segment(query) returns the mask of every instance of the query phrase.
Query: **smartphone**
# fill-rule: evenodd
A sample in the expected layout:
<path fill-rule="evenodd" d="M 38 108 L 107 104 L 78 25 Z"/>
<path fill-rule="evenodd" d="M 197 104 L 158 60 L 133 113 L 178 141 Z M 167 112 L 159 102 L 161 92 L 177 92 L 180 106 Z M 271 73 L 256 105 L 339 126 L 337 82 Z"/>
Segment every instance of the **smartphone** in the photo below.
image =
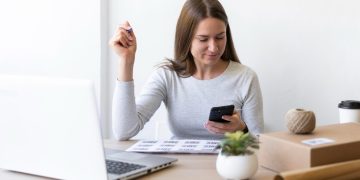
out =
<path fill-rule="evenodd" d="M 225 115 L 232 115 L 234 110 L 234 105 L 228 105 L 226 106 L 212 107 L 210 111 L 209 120 L 211 121 L 223 123 L 228 123 L 229 121 L 222 119 L 222 116 Z"/>

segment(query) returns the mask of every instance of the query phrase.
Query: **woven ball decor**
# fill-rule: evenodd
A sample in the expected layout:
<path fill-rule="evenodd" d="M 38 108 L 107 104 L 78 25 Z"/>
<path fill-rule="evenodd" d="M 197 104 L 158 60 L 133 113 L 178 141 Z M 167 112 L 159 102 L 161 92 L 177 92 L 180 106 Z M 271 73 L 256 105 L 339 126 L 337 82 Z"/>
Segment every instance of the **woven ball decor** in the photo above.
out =
<path fill-rule="evenodd" d="M 301 109 L 290 109 L 287 113 L 286 112 L 285 119 L 287 123 L 287 128 L 288 128 L 290 132 L 297 134 L 307 134 L 312 132 L 315 128 L 316 124 L 316 120 L 315 115 L 312 111 Z"/>

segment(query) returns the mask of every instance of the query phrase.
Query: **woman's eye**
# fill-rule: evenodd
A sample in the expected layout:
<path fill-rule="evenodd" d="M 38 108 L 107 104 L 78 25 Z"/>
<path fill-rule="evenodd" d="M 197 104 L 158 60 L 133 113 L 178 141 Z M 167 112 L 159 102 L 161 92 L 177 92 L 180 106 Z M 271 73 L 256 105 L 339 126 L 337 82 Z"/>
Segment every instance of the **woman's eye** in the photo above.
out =
<path fill-rule="evenodd" d="M 222 37 L 217 37 L 215 38 L 219 40 L 224 39 L 223 35 Z"/>
<path fill-rule="evenodd" d="M 208 40 L 206 39 L 199 39 L 200 42 L 206 42 Z"/>

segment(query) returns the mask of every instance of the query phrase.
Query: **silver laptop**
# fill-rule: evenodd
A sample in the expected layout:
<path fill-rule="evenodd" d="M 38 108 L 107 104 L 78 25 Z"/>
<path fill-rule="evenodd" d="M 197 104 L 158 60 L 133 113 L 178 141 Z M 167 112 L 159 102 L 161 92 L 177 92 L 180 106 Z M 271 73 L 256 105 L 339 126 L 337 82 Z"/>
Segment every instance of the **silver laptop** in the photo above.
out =
<path fill-rule="evenodd" d="M 151 155 L 112 150 L 104 151 L 93 84 L 86 80 L 20 76 L 0 75 L 0 168 L 4 169 L 60 179 L 131 179 L 166 167 L 174 163 L 177 159 Z"/>

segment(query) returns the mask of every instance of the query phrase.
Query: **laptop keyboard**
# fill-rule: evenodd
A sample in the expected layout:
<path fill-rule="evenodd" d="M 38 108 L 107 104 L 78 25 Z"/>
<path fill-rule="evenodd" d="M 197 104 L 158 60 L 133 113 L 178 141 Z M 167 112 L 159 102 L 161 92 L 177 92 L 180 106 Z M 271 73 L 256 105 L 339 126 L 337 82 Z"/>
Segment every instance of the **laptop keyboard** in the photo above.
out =
<path fill-rule="evenodd" d="M 108 173 L 117 174 L 122 174 L 138 169 L 145 167 L 147 167 L 146 166 L 135 164 L 122 162 L 118 161 L 106 160 L 106 164 Z"/>

